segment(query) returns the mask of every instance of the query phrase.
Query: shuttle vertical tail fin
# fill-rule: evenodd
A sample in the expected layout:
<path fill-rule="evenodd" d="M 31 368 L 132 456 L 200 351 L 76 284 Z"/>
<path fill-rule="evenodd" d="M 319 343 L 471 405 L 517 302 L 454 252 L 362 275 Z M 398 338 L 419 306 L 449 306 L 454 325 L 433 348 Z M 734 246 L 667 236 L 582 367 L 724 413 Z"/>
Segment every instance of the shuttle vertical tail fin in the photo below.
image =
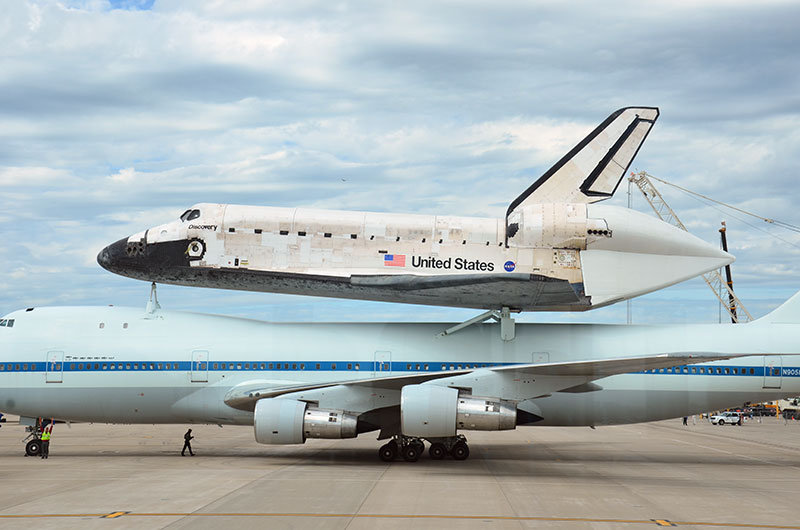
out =
<path fill-rule="evenodd" d="M 618 110 L 611 115 L 518 197 L 508 207 L 506 218 L 517 208 L 526 204 L 545 203 L 569 203 L 574 202 L 591 203 L 603 200 L 612 196 L 658 117 L 660 111 L 654 107 L 626 107 Z"/>

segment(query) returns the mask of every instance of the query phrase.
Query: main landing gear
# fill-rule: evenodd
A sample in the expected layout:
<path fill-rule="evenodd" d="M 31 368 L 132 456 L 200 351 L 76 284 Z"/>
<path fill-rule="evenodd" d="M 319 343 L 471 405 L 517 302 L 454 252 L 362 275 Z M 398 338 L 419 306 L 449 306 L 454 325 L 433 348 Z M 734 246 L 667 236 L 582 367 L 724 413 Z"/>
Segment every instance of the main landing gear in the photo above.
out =
<path fill-rule="evenodd" d="M 421 457 L 425 447 L 423 439 L 401 435 L 396 435 L 387 443 L 379 448 L 379 457 L 386 462 L 394 461 L 399 454 L 406 462 L 416 462 Z M 462 434 L 453 437 L 425 439 L 430 443 L 428 454 L 432 460 L 442 460 L 449 454 L 454 460 L 466 460 L 470 452 L 466 439 Z"/>

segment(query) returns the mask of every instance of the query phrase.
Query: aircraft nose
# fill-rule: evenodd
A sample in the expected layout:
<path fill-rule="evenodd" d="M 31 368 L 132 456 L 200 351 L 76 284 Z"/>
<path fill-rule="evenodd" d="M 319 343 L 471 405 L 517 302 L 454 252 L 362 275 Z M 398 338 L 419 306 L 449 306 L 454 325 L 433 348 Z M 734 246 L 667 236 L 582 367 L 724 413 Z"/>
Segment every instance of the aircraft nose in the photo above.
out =
<path fill-rule="evenodd" d="M 127 238 L 123 238 L 112 244 L 107 246 L 98 253 L 97 258 L 98 264 L 105 269 L 115 273 L 115 268 L 119 265 L 120 261 L 126 256 Z"/>

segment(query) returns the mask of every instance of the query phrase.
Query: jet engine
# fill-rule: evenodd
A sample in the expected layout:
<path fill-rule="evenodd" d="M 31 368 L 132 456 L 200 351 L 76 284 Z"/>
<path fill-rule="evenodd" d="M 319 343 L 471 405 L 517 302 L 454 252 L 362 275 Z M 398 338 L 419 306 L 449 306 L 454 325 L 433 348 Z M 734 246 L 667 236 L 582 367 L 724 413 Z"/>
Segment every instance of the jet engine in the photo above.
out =
<path fill-rule="evenodd" d="M 340 410 L 333 410 L 311 407 L 308 403 L 290 399 L 271 398 L 259 400 L 256 404 L 254 415 L 254 425 L 256 441 L 263 444 L 303 444 L 307 438 L 329 438 L 333 439 L 352 438 L 357 437 L 357 416 Z"/>
<path fill-rule="evenodd" d="M 517 417 L 516 405 L 510 401 L 494 398 L 478 397 L 462 393 L 458 389 L 427 384 L 429 385 L 408 385 L 403 387 L 401 394 L 401 431 L 403 435 L 425 438 L 439 438 L 455 436 L 457 429 L 468 430 L 515 430 Z"/>

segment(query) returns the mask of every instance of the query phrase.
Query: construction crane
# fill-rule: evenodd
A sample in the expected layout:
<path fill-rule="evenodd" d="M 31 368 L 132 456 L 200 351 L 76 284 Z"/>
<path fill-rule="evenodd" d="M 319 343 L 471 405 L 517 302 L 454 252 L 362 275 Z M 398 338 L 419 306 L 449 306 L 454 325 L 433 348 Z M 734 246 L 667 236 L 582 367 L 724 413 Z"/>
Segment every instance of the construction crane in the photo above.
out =
<path fill-rule="evenodd" d="M 728 280 L 723 279 L 719 271 L 712 271 L 703 275 L 704 279 L 721 304 L 727 311 L 733 323 L 742 322 L 748 322 L 754 319 L 738 298 L 732 288 L 732 282 L 728 268 Z M 659 180 L 645 172 L 644 170 L 629 177 L 629 181 L 636 185 L 643 194 L 645 198 L 660 219 L 687 232 L 687 229 L 653 184 L 651 178 Z M 720 232 L 725 247 L 727 243 L 725 237 L 725 227 L 724 222 Z"/>

